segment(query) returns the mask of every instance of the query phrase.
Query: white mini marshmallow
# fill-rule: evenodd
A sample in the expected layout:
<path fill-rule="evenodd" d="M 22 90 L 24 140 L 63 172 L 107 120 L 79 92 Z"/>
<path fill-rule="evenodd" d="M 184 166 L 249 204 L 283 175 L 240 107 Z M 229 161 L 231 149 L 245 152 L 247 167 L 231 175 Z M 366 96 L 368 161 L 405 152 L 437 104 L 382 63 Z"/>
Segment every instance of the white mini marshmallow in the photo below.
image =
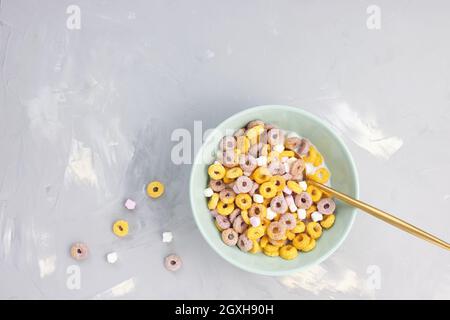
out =
<path fill-rule="evenodd" d="M 283 163 L 286 174 L 287 173 L 291 172 L 290 171 L 290 165 L 286 162 Z"/>
<path fill-rule="evenodd" d="M 294 204 L 296 203 L 292 204 L 289 206 L 289 210 L 292 212 L 296 212 L 298 209 L 296 205 Z"/>
<path fill-rule="evenodd" d="M 118 256 L 116 252 L 111 252 L 107 254 L 106 258 L 108 263 L 113 264 L 118 261 Z"/>
<path fill-rule="evenodd" d="M 305 166 L 306 170 L 306 174 L 309 175 L 314 174 L 314 173 L 316 169 L 312 164 L 307 162 Z"/>
<path fill-rule="evenodd" d="M 269 220 L 271 220 L 275 218 L 276 216 L 276 214 L 269 206 L 266 211 L 266 218 Z"/>
<path fill-rule="evenodd" d="M 298 219 L 302 220 L 306 219 L 306 210 L 304 209 L 298 209 L 297 211 Z"/>
<path fill-rule="evenodd" d="M 286 186 L 285 186 L 283 190 L 284 193 L 290 195 L 292 194 L 292 190 L 290 189 Z"/>
<path fill-rule="evenodd" d="M 268 160 L 266 156 L 261 156 L 256 159 L 257 163 L 257 164 L 259 167 L 264 166 L 268 165 L 267 164 L 267 162 Z"/>
<path fill-rule="evenodd" d="M 300 188 L 304 191 L 308 190 L 307 189 L 307 185 L 306 181 L 301 181 L 300 183 L 299 181 Z"/>
<path fill-rule="evenodd" d="M 282 163 L 286 163 L 289 159 L 289 157 L 282 157 L 281 160 Z"/>
<path fill-rule="evenodd" d="M 274 146 L 273 149 L 274 150 L 280 153 L 284 151 L 285 149 L 284 145 L 282 144 L 278 144 Z"/>
<path fill-rule="evenodd" d="M 246 176 L 250 176 L 252 173 L 252 172 L 245 171 L 247 172 L 244 172 L 245 177 Z"/>
<path fill-rule="evenodd" d="M 125 202 L 124 206 L 128 209 L 130 210 L 134 210 L 136 207 L 136 202 L 130 199 L 127 199 Z"/>
<path fill-rule="evenodd" d="M 312 220 L 315 222 L 322 221 L 323 219 L 323 215 L 319 212 L 316 211 L 312 213 L 311 216 Z"/>
<path fill-rule="evenodd" d="M 163 232 L 162 237 L 162 241 L 165 243 L 170 243 L 172 241 L 173 237 L 173 236 L 172 232 Z"/>
<path fill-rule="evenodd" d="M 203 192 L 204 196 L 207 197 L 211 197 L 214 193 L 214 191 L 210 188 L 206 188 Z"/>
<path fill-rule="evenodd" d="M 250 224 L 254 227 L 256 227 L 260 225 L 261 221 L 259 217 L 253 216 L 255 217 L 251 217 L 250 220 Z"/>
<path fill-rule="evenodd" d="M 300 138 L 300 134 L 299 136 L 296 132 L 292 131 L 293 132 L 289 132 L 289 134 L 285 137 L 290 138 L 291 138 L 295 137 Z"/>
<path fill-rule="evenodd" d="M 254 194 L 253 196 L 253 200 L 255 203 L 259 203 L 260 204 L 264 202 L 264 199 L 262 195 L 258 194 Z"/>

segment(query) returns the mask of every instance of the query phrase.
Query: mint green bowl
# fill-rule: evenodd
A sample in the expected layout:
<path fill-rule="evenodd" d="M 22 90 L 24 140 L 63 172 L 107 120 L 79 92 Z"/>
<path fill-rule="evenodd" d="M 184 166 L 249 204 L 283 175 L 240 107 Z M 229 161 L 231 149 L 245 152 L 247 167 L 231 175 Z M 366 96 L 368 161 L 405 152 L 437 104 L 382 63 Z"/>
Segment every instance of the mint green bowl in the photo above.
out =
<path fill-rule="evenodd" d="M 315 249 L 308 253 L 300 253 L 296 259 L 288 261 L 277 257 L 268 257 L 261 253 L 253 254 L 242 252 L 236 247 L 229 247 L 222 242 L 221 237 L 213 222 L 212 217 L 207 207 L 207 201 L 202 192 L 207 186 L 208 180 L 207 169 L 213 158 L 206 159 L 217 150 L 220 139 L 225 135 L 246 125 L 249 121 L 257 119 L 274 124 L 283 129 L 296 132 L 302 136 L 307 137 L 320 150 L 331 172 L 331 186 L 353 197 L 358 198 L 358 179 L 355 164 L 347 148 L 341 139 L 324 121 L 301 109 L 292 107 L 275 105 L 267 105 L 247 109 L 232 116 L 221 123 L 207 138 L 197 155 L 193 165 L 190 180 L 190 199 L 193 215 L 199 229 L 203 236 L 212 248 L 223 258 L 232 264 L 244 270 L 259 274 L 275 276 L 290 274 L 321 262 L 331 255 L 343 242 L 350 230 L 356 214 L 355 209 L 337 201 L 336 222 L 332 228 L 325 231 L 318 241 Z"/>

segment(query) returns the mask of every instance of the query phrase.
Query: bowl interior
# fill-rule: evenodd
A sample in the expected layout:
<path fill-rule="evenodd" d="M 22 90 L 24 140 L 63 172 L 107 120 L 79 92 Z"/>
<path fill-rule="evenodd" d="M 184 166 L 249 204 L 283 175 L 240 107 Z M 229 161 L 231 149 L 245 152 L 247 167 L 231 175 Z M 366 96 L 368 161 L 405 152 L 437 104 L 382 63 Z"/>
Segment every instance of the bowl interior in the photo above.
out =
<path fill-rule="evenodd" d="M 210 163 L 206 158 L 217 150 L 220 139 L 226 134 L 230 134 L 229 130 L 236 130 L 242 127 L 251 120 L 258 119 L 274 124 L 285 130 L 294 131 L 310 140 L 321 152 L 331 172 L 331 186 L 353 197 L 358 197 L 358 183 L 356 169 L 350 154 L 341 139 L 320 119 L 300 109 L 291 107 L 271 105 L 251 108 L 234 115 L 221 123 L 206 140 L 197 155 L 192 168 L 190 184 L 190 196 L 192 209 L 195 220 L 203 236 L 215 251 L 226 260 L 238 267 L 251 272 L 268 275 L 281 275 L 291 273 L 322 261 L 335 251 L 343 241 L 348 233 L 354 220 L 355 210 L 337 200 L 336 221 L 332 228 L 325 231 L 318 241 L 315 249 L 308 253 L 300 253 L 296 259 L 289 261 L 279 258 L 268 257 L 261 253 L 256 255 L 242 252 L 236 247 L 229 247 L 222 242 L 220 234 L 216 228 L 207 207 L 207 202 L 203 194 L 208 182 L 207 168 Z"/>

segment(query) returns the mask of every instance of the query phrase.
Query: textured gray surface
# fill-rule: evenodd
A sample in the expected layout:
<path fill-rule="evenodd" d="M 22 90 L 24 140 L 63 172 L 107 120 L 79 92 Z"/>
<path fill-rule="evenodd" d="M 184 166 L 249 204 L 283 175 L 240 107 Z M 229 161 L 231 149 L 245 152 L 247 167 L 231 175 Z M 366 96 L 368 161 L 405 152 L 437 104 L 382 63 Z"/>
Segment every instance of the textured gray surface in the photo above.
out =
<path fill-rule="evenodd" d="M 239 110 L 256 105 L 276 103 L 301 107 L 328 120 L 341 133 L 353 154 L 360 172 L 361 197 L 448 240 L 450 219 L 449 153 L 450 86 L 449 3 L 445 1 L 376 1 L 381 10 L 381 30 L 369 30 L 366 25 L 368 1 L 95 1 L 0 1 L 0 298 L 288 298 L 450 298 L 450 262 L 448 253 L 360 213 L 344 245 L 325 263 L 293 276 L 278 278 L 263 277 L 241 271 L 226 263 L 208 247 L 192 221 L 187 192 L 189 165 L 176 166 L 170 162 L 171 134 L 174 128 L 193 130 L 195 120 L 201 120 L 206 130 Z M 71 242 L 81 240 L 90 244 L 91 258 L 81 264 L 81 289 L 68 290 L 66 269 L 73 263 L 67 252 Z M 166 183 L 167 195 L 160 201 L 149 201 L 143 194 L 143 185 L 156 177 Z M 110 231 L 111 223 L 118 217 L 128 217 L 135 228 L 129 240 L 117 240 Z M 165 272 L 161 259 L 173 250 L 184 259 L 184 268 L 176 274 Z M 81 30 L 68 30 L 66 8 L 73 3 L 81 8 Z M 121 205 L 128 196 L 138 200 L 138 210 L 130 215 Z M 115 266 L 106 264 L 104 254 L 117 249 L 121 258 Z M 167 230 L 174 232 L 174 242 L 168 245 L 161 242 L 160 233 Z M 369 285 L 378 273 L 381 287 Z"/>

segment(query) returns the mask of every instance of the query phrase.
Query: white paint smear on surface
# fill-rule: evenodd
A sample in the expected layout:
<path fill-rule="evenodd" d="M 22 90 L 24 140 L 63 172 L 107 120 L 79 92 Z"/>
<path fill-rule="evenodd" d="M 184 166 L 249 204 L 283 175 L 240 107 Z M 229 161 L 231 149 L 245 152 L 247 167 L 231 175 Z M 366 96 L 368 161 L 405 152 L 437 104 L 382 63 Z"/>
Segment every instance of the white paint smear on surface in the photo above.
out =
<path fill-rule="evenodd" d="M 93 153 L 91 149 L 87 147 L 81 142 L 75 139 L 72 139 L 72 144 L 68 163 L 65 171 L 64 180 L 65 184 L 74 182 L 83 184 L 95 187 L 98 187 L 98 178 L 96 173 L 94 169 L 94 164 Z"/>
<path fill-rule="evenodd" d="M 41 259 L 39 259 L 38 264 L 39 264 L 40 276 L 42 278 L 46 277 L 46 276 L 50 275 L 55 271 L 56 267 L 56 256 L 54 255 Z"/>
<path fill-rule="evenodd" d="M 338 275 L 330 274 L 325 268 L 320 265 L 316 265 L 296 274 L 280 278 L 280 282 L 285 286 L 291 289 L 295 289 L 299 288 L 310 292 L 316 295 L 323 294 L 323 291 L 327 291 L 331 293 L 341 293 L 343 294 L 355 292 L 369 294 L 368 290 L 363 279 L 359 278 L 355 271 L 348 269 L 346 269 Z"/>
<path fill-rule="evenodd" d="M 332 112 L 326 115 L 331 124 L 344 134 L 354 141 L 357 145 L 366 150 L 375 156 L 382 159 L 387 160 L 402 147 L 403 143 L 402 139 L 396 136 L 388 136 L 378 126 L 375 119 L 363 119 L 345 103 L 340 103 L 332 108 Z"/>
<path fill-rule="evenodd" d="M 100 299 L 111 298 L 120 297 L 125 295 L 131 292 L 135 289 L 136 283 L 135 278 L 131 278 L 129 279 L 124 281 L 107 290 L 104 291 L 94 296 L 94 299 Z"/>

